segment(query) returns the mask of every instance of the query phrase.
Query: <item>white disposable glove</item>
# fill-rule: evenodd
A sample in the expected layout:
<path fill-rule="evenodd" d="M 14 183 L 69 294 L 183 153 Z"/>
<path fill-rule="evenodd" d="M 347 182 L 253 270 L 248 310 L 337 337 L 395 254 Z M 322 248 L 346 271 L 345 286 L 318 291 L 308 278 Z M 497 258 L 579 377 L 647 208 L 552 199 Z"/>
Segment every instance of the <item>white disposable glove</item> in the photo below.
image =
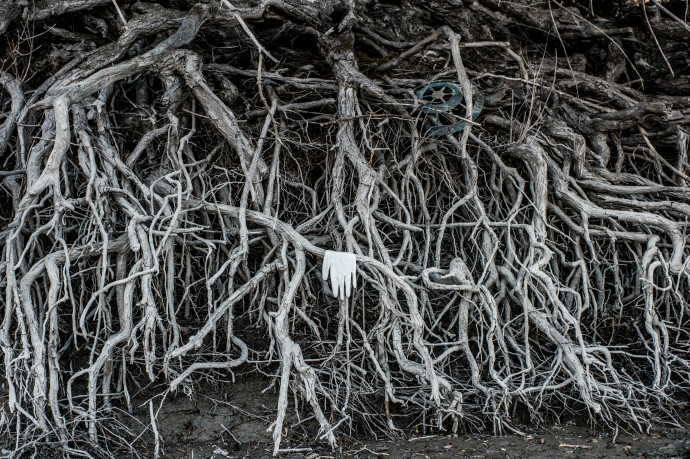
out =
<path fill-rule="evenodd" d="M 330 270 L 331 286 L 332 292 L 335 297 L 343 300 L 351 296 L 351 290 L 356 287 L 356 258 L 355 254 L 344 252 L 338 252 L 327 250 L 324 255 L 322 273 L 323 279 L 327 281 Z"/>

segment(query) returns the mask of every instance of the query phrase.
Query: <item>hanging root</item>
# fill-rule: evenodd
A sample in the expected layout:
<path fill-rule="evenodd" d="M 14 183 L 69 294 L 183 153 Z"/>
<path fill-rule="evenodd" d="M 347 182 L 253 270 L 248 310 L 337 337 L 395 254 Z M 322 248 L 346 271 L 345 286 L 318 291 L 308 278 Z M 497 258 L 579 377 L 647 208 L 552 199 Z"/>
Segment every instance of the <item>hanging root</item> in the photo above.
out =
<path fill-rule="evenodd" d="M 0 339 L 3 354 L 0 433 L 13 441 L 13 456 L 53 449 L 68 455 L 105 455 L 131 441 L 116 420 L 118 413 L 132 410 L 132 387 L 155 383 L 168 395 L 238 369 L 272 374 L 277 388 L 277 414 L 271 427 L 275 455 L 281 452 L 289 409 L 310 410 L 320 439 L 335 447 L 344 428 L 372 433 L 417 427 L 458 432 L 488 425 L 494 433 L 520 432 L 520 425 L 584 412 L 605 426 L 645 429 L 655 422 L 677 423 L 676 403 L 688 394 L 690 379 L 689 331 L 690 105 L 686 78 L 665 96 L 656 71 L 630 52 L 659 52 L 645 27 L 614 28 L 556 4 L 483 0 L 448 9 L 447 24 L 433 29 L 419 7 L 400 10 L 379 3 L 279 1 L 246 10 L 225 1 L 198 4 L 182 11 L 151 3 L 122 4 L 93 0 L 50 11 L 27 5 L 21 13 L 0 6 L 0 29 L 10 43 L 0 75 L 0 156 L 4 158 L 0 282 L 3 288 Z M 688 40 L 682 21 L 662 14 L 655 24 L 669 65 L 682 74 Z M 326 250 L 355 255 L 358 282 L 333 290 L 321 267 Z M 599 76 L 568 40 L 607 52 L 614 66 Z M 447 82 L 430 88 L 454 88 L 454 103 L 425 106 L 420 89 L 435 81 Z M 165 445 L 153 400 L 145 404 L 156 457 Z M 55 40 L 53 48 L 31 48 L 28 24 Z M 641 9 L 631 4 L 624 10 L 628 23 L 644 24 Z"/>

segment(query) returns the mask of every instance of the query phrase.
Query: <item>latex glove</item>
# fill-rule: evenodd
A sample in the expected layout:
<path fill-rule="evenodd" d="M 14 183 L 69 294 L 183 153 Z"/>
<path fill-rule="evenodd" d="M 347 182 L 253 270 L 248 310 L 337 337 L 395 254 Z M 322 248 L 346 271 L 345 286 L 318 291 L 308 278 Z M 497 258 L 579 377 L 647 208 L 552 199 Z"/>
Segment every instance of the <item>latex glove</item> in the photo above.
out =
<path fill-rule="evenodd" d="M 330 271 L 331 285 L 331 289 L 334 296 L 343 300 L 350 297 L 352 289 L 356 287 L 356 257 L 353 253 L 331 251 L 327 250 L 324 255 L 322 273 L 323 279 L 327 281 Z"/>

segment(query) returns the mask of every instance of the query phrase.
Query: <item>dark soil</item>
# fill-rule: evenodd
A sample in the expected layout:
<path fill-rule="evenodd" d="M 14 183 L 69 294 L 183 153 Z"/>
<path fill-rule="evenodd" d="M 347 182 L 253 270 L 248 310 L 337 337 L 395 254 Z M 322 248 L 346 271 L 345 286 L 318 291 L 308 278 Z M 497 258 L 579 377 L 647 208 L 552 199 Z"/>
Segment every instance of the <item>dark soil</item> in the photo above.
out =
<path fill-rule="evenodd" d="M 285 453 L 282 457 L 295 459 L 340 458 L 398 458 L 402 459 L 427 458 L 523 458 L 546 457 L 589 458 L 628 457 L 651 458 L 661 457 L 690 458 L 690 439 L 685 431 L 677 432 L 680 438 L 673 438 L 663 433 L 653 433 L 649 435 L 621 435 L 614 441 L 610 435 L 594 433 L 589 429 L 573 425 L 562 425 L 536 431 L 525 437 L 511 436 L 500 437 L 484 436 L 435 436 L 367 442 L 344 442 L 340 451 L 331 452 L 321 446 L 307 447 L 301 452 Z M 185 444 L 173 444 L 166 448 L 166 458 L 271 458 L 272 444 L 256 441 L 240 444 L 228 441 L 228 434 L 214 442 Z"/>
<path fill-rule="evenodd" d="M 298 419 L 298 415 L 291 408 L 284 430 L 283 452 L 280 457 L 292 459 L 343 458 L 394 458 L 398 459 L 433 458 L 526 458 L 549 457 L 580 458 L 588 457 L 690 458 L 690 432 L 681 428 L 654 428 L 647 434 L 619 431 L 617 437 L 600 426 L 589 426 L 587 422 L 567 422 L 538 429 L 523 428 L 525 436 L 460 435 L 456 437 L 441 434 L 433 435 L 414 434 L 408 437 L 359 440 L 345 436 L 339 437 L 340 449 L 332 452 L 324 443 L 315 441 L 314 425 L 310 424 L 309 419 Z M 255 377 L 238 378 L 235 384 L 227 384 L 227 391 L 218 387 L 205 387 L 192 397 L 180 394 L 169 403 L 164 404 L 157 421 L 159 431 L 164 440 L 164 457 L 178 459 L 221 458 L 272 458 L 272 434 L 267 430 L 275 414 L 276 399 L 272 389 L 262 392 L 270 383 Z M 148 425 L 148 403 L 140 403 L 140 410 L 130 422 L 132 428 Z M 139 452 L 145 458 L 153 457 L 153 444 L 140 445 Z M 133 454 L 119 454 L 120 458 L 131 458 Z"/>

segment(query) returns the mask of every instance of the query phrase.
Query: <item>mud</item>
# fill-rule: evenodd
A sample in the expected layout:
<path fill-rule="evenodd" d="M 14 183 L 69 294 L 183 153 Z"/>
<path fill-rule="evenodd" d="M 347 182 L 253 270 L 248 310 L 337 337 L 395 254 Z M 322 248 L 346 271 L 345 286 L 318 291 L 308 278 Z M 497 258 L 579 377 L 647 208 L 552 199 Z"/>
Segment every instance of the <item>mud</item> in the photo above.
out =
<path fill-rule="evenodd" d="M 612 432 L 580 423 L 568 422 L 537 429 L 524 428 L 525 436 L 460 435 L 456 437 L 445 435 L 412 435 L 408 437 L 363 440 L 341 434 L 339 451 L 331 451 L 326 445 L 315 440 L 315 429 L 310 419 L 301 419 L 292 406 L 285 426 L 282 457 L 286 459 L 371 458 L 429 459 L 436 458 L 534 458 L 541 457 L 586 458 L 630 457 L 637 458 L 690 458 L 690 435 L 685 428 L 656 427 L 647 434 L 620 431 L 615 438 Z M 235 384 L 199 388 L 192 397 L 181 393 L 172 399 L 170 395 L 158 414 L 157 427 L 163 439 L 164 458 L 184 459 L 215 458 L 271 458 L 272 436 L 267 430 L 275 416 L 276 395 L 269 385 L 270 381 L 253 378 L 238 378 Z M 128 421 L 134 431 L 148 428 L 148 403 L 138 403 L 135 418 Z M 139 443 L 138 452 L 143 458 L 153 457 L 153 443 Z M 137 457 L 129 453 L 115 456 L 122 458 Z M 151 437 L 150 430 L 139 438 Z"/>
<path fill-rule="evenodd" d="M 607 435 L 592 435 L 588 430 L 573 426 L 554 426 L 531 434 L 524 438 L 515 436 L 498 437 L 480 436 L 449 437 L 435 436 L 374 442 L 345 442 L 340 451 L 332 452 L 322 447 L 295 446 L 304 451 L 283 453 L 281 457 L 293 459 L 360 458 L 397 458 L 404 459 L 427 458 L 535 458 L 539 457 L 570 458 L 606 458 L 610 457 L 665 458 L 690 458 L 690 443 L 687 439 L 677 440 L 661 434 L 643 435 L 621 435 L 614 441 Z M 227 437 L 211 443 L 176 445 L 168 448 L 164 457 L 179 458 L 271 458 L 271 444 L 253 441 L 241 444 L 228 442 Z"/>

